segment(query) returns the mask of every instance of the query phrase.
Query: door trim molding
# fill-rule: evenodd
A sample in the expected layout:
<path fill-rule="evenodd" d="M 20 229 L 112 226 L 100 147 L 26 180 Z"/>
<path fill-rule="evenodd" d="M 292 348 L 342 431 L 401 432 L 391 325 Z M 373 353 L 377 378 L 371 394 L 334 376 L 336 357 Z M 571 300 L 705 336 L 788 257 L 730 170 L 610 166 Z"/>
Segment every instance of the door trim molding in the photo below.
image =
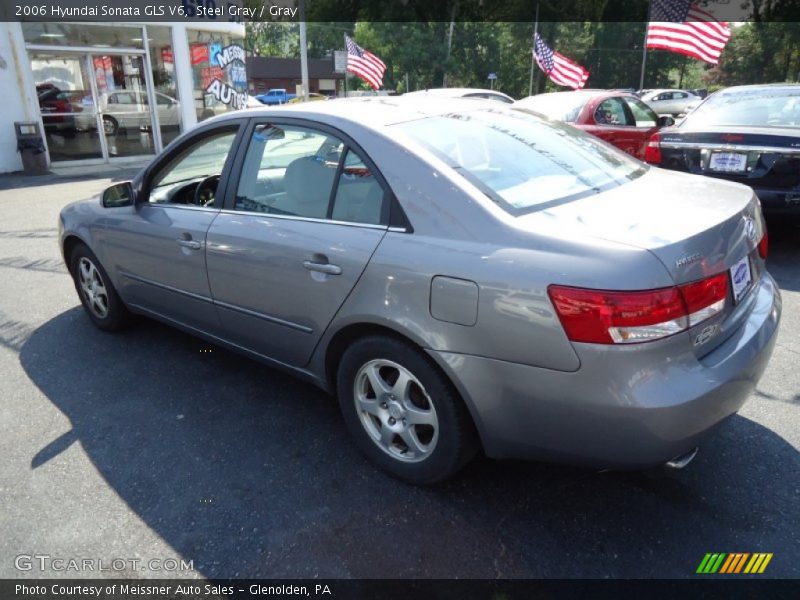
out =
<path fill-rule="evenodd" d="M 149 285 L 187 297 L 213 305 L 220 308 L 224 308 L 248 316 L 261 319 L 271 323 L 284 326 L 301 332 L 307 334 L 314 333 L 312 328 L 236 305 L 213 299 L 213 298 L 187 291 L 121 270 L 119 272 L 120 276 L 148 285 Z"/>

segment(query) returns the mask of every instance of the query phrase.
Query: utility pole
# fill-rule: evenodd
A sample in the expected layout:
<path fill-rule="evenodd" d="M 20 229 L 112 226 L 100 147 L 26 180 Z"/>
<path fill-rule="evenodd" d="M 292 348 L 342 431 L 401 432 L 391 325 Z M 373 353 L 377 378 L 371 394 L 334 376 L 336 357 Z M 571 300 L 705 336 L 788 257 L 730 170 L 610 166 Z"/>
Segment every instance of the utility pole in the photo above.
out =
<path fill-rule="evenodd" d="M 298 5 L 300 17 L 300 48 L 301 70 L 301 76 L 303 91 L 303 96 L 305 101 L 309 101 L 309 81 L 308 68 L 307 45 L 306 26 L 305 15 L 304 0 L 298 0 Z"/>

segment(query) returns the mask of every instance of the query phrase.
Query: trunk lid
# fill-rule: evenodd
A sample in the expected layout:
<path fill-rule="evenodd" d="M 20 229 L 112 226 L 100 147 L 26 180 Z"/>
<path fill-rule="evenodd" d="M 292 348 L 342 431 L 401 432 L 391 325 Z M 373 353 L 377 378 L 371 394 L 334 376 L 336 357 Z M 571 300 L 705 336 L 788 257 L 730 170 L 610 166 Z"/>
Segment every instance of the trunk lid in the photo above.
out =
<path fill-rule="evenodd" d="M 657 257 L 678 285 L 699 280 L 739 267 L 741 276 L 741 261 L 747 256 L 752 282 L 747 292 L 734 303 L 732 273 L 729 280 L 729 292 L 723 313 L 693 328 L 692 333 L 709 325 L 717 324 L 713 335 L 704 340 L 697 352 L 706 353 L 722 342 L 735 328 L 746 312 L 741 309 L 764 268 L 757 252 L 757 244 L 765 230 L 757 198 L 750 188 L 733 183 L 652 168 L 644 176 L 617 188 L 520 217 L 519 226 L 542 233 L 555 231 L 579 239 L 586 236 L 617 242 L 647 250 Z"/>

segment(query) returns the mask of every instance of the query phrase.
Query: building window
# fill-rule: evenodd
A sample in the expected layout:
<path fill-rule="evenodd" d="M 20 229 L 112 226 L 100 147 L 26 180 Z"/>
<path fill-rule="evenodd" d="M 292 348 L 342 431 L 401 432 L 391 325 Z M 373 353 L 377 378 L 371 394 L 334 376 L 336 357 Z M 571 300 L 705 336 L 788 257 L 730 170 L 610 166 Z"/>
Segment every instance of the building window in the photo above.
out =
<path fill-rule="evenodd" d="M 247 99 L 247 84 L 242 39 L 225 33 L 193 30 L 188 30 L 188 37 L 190 52 L 190 61 L 193 75 L 194 99 L 198 122 L 233 109 L 245 108 Z"/>
<path fill-rule="evenodd" d="M 35 23 L 27 22 L 21 24 L 25 43 L 32 45 L 61 46 L 90 46 L 98 48 L 132 48 L 143 49 L 142 31 L 141 27 L 109 26 L 94 26 L 85 24 L 49 22 L 45 23 Z"/>
<path fill-rule="evenodd" d="M 175 66 L 175 59 L 172 46 L 171 27 L 151 25 L 147 24 L 147 31 L 153 83 L 155 91 L 158 119 L 161 135 L 162 143 L 165 147 L 180 134 L 182 128 L 180 104 L 178 100 Z"/>

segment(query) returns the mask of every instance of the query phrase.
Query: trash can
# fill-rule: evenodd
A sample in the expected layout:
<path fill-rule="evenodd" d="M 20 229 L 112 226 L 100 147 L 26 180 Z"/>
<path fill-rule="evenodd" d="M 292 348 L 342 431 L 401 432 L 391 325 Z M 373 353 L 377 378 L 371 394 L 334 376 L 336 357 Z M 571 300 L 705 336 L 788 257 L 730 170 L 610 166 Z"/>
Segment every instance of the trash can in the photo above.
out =
<path fill-rule="evenodd" d="M 43 140 L 37 122 L 14 122 L 16 134 L 18 152 L 20 152 L 23 164 L 24 173 L 27 175 L 39 175 L 47 173 L 47 157 Z"/>

